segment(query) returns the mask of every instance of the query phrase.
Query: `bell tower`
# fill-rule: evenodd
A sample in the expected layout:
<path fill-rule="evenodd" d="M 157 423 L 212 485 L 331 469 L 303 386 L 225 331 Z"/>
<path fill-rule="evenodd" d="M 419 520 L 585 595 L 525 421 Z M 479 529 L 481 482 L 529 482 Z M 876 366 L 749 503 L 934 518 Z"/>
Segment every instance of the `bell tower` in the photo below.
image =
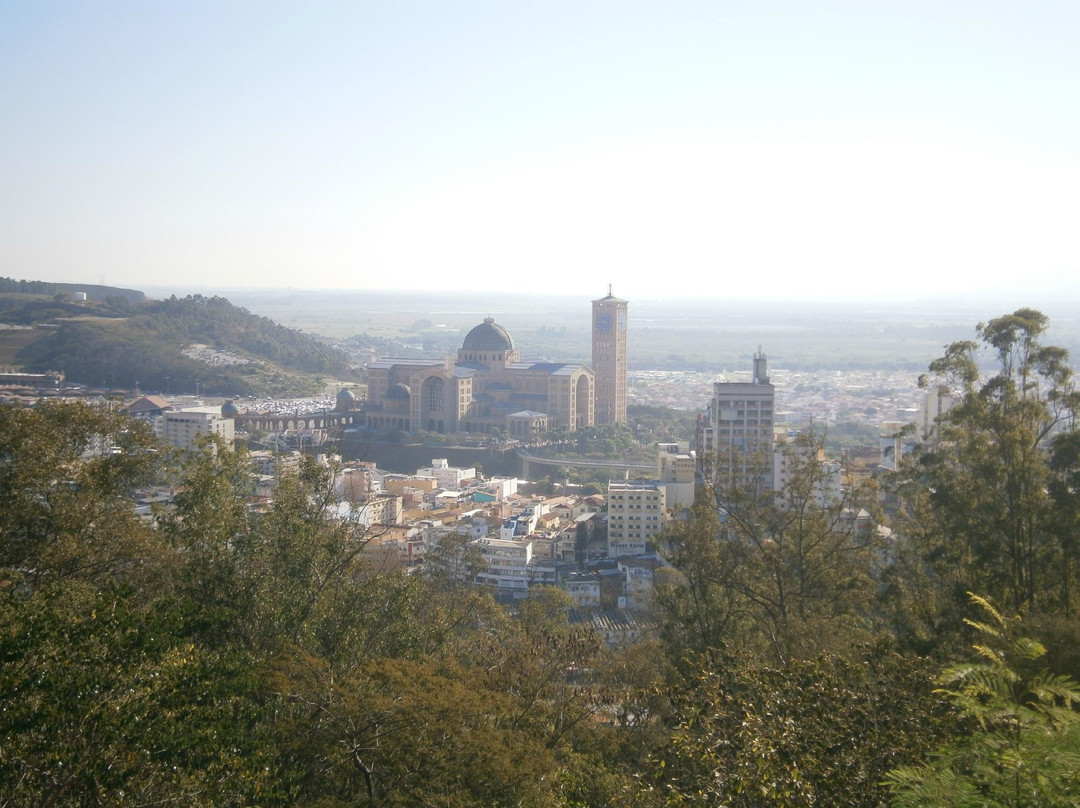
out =
<path fill-rule="evenodd" d="M 614 297 L 609 284 L 608 296 L 592 301 L 592 366 L 596 376 L 595 393 L 595 421 L 597 425 L 612 423 L 626 422 L 627 321 L 628 311 L 628 301 Z"/>

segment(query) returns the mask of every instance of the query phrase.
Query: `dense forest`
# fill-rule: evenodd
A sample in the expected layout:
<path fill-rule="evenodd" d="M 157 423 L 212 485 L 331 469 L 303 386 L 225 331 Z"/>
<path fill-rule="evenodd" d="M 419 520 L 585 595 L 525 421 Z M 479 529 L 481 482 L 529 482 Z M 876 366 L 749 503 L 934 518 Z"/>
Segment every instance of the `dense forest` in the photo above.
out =
<path fill-rule="evenodd" d="M 58 325 L 24 348 L 18 357 L 19 363 L 30 371 L 63 370 L 69 380 L 93 386 L 132 388 L 138 383 L 143 389 L 194 393 L 197 385 L 206 393 L 222 395 L 287 395 L 309 393 L 316 389 L 315 376 L 353 378 L 345 356 L 319 340 L 232 305 L 226 298 L 194 296 L 133 304 L 121 298 L 110 298 L 99 305 L 81 307 L 66 301 L 31 302 L 9 307 L 3 315 L 7 322 L 37 322 L 56 317 Z M 256 360 L 246 364 L 212 366 L 185 356 L 182 349 L 192 344 L 203 344 Z"/>
<path fill-rule="evenodd" d="M 1046 323 L 1039 312 L 1021 310 L 978 327 L 976 340 L 950 344 L 926 381 L 954 385 L 963 399 L 894 476 L 823 499 L 814 433 L 791 450 L 791 483 L 778 497 L 716 475 L 695 506 L 694 519 L 668 532 L 661 546 L 671 565 L 657 581 L 653 635 L 633 645 L 610 648 L 574 620 L 563 592 L 541 589 L 511 612 L 465 582 L 481 563 L 464 538 L 447 538 L 430 550 L 423 575 L 370 574 L 362 559 L 373 532 L 335 518 L 332 470 L 306 461 L 260 513 L 249 509 L 247 457 L 212 447 L 185 457 L 169 457 L 142 427 L 114 413 L 48 402 L 35 409 L 0 409 L 0 805 L 387 806 L 1075 806 L 1080 800 L 1080 646 L 1077 635 L 1080 438 L 1071 418 L 1078 401 L 1065 352 L 1039 342 Z M 165 480 L 181 484 L 174 508 L 143 522 L 131 510 L 132 491 Z M 997 357 L 996 373 L 981 375 L 975 360 L 985 350 Z"/>

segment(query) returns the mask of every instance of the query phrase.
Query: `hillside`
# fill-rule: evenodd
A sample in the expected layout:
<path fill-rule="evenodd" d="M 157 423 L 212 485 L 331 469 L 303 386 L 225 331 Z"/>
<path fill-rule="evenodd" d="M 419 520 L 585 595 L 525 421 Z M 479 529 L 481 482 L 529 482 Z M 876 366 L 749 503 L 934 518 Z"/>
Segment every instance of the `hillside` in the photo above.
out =
<path fill-rule="evenodd" d="M 295 395 L 316 390 L 319 376 L 352 377 L 345 356 L 314 338 L 232 305 L 226 298 L 200 296 L 136 302 L 116 294 L 99 301 L 73 302 L 63 297 L 43 297 L 29 281 L 32 292 L 0 294 L 0 324 L 19 327 L 0 330 L 0 357 L 7 364 L 32 372 L 61 369 L 70 381 L 93 386 L 131 388 L 137 384 L 145 390 L 195 391 L 196 386 L 209 395 Z M 185 355 L 185 350 L 194 345 L 208 346 L 201 356 Z"/>
<path fill-rule="evenodd" d="M 86 294 L 89 301 L 104 301 L 110 298 L 120 298 L 132 303 L 141 303 L 147 298 L 143 292 L 124 288 L 92 284 L 55 283 L 42 281 L 17 280 L 0 276 L 0 294 L 54 295 L 72 295 L 81 292 Z"/>

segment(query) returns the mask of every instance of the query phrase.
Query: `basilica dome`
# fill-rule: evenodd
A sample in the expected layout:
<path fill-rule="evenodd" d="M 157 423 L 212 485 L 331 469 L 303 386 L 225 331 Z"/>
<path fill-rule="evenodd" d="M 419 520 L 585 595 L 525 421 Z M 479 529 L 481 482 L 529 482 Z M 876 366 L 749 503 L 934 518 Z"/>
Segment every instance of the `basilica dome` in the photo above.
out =
<path fill-rule="evenodd" d="M 484 351 L 501 352 L 514 350 L 514 343 L 508 332 L 502 327 L 496 324 L 493 318 L 485 318 L 484 322 L 472 329 L 465 338 L 462 349 L 470 351 Z"/>

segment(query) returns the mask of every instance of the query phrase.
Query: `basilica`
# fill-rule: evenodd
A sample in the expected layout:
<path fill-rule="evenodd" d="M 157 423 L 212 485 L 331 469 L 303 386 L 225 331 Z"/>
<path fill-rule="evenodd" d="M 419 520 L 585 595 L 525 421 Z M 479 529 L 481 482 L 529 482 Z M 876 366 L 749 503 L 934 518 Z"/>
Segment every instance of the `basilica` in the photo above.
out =
<path fill-rule="evenodd" d="M 364 418 L 369 428 L 381 431 L 401 430 L 410 431 L 500 433 L 519 439 L 531 439 L 550 429 L 564 427 L 571 430 L 594 424 L 596 373 L 586 365 L 552 362 L 523 362 L 510 334 L 489 317 L 469 332 L 455 358 L 448 356 L 443 360 L 386 358 L 367 366 L 368 395 Z"/>

